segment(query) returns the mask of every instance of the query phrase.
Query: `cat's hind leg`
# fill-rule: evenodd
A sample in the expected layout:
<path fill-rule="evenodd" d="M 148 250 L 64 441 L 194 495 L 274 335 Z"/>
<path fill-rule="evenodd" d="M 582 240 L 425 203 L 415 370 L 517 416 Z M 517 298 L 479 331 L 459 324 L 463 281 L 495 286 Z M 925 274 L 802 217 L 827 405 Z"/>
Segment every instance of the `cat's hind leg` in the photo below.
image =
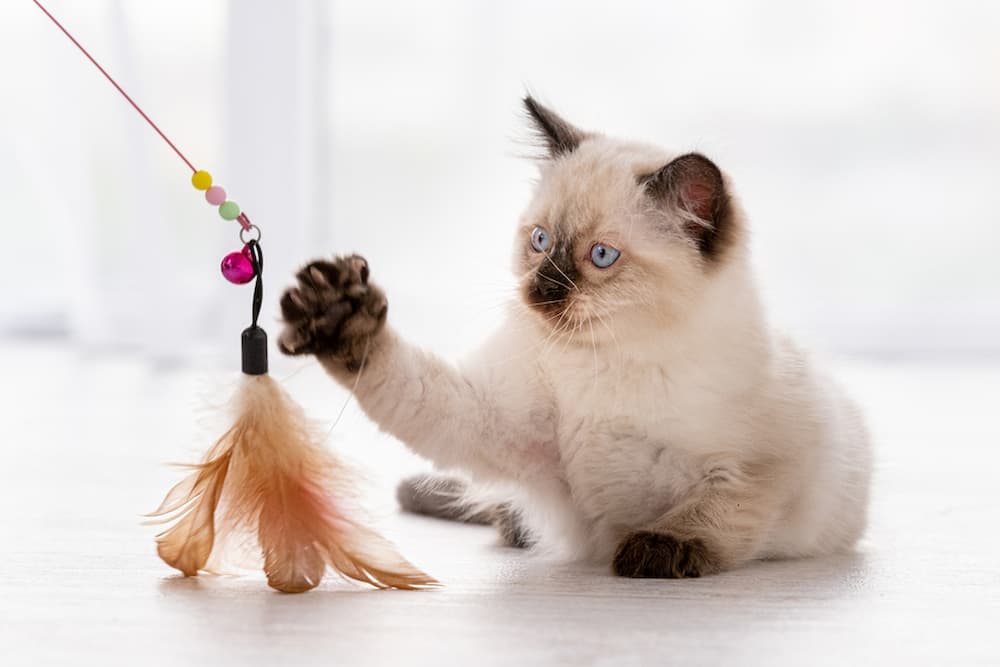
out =
<path fill-rule="evenodd" d="M 402 509 L 415 514 L 450 520 L 486 525 L 495 525 L 503 543 L 507 546 L 518 548 L 528 548 L 536 542 L 523 523 L 520 512 L 509 503 L 479 502 L 475 500 L 467 482 L 461 478 L 438 474 L 418 474 L 402 480 L 397 487 L 397 499 Z"/>
<path fill-rule="evenodd" d="M 396 488 L 397 501 L 403 510 L 415 514 L 448 520 L 485 525 L 493 523 L 493 505 L 484 506 L 469 499 L 469 485 L 464 479 L 440 474 L 415 474 L 402 480 Z"/>

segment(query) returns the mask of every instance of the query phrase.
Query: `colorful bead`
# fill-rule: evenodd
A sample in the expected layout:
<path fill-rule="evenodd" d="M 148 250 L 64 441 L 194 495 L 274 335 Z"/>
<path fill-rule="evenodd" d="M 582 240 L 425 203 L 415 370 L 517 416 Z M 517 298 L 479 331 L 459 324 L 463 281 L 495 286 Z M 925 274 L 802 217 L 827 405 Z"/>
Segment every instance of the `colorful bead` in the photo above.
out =
<path fill-rule="evenodd" d="M 220 186 L 215 185 L 208 188 L 205 194 L 205 198 L 208 203 L 212 205 L 218 206 L 222 204 L 226 201 L 226 190 Z"/>
<path fill-rule="evenodd" d="M 224 257 L 221 263 L 221 271 L 226 280 L 234 284 L 245 284 L 254 278 L 255 274 L 250 254 L 249 247 L 245 245 L 241 251 L 235 251 L 228 254 Z"/>
<path fill-rule="evenodd" d="M 212 177 L 209 172 L 202 170 L 198 170 L 192 175 L 191 180 L 192 185 L 198 190 L 204 191 L 209 189 L 212 184 Z"/>
<path fill-rule="evenodd" d="M 234 201 L 224 201 L 219 207 L 219 213 L 222 218 L 226 220 L 233 220 L 240 216 L 240 208 Z"/>

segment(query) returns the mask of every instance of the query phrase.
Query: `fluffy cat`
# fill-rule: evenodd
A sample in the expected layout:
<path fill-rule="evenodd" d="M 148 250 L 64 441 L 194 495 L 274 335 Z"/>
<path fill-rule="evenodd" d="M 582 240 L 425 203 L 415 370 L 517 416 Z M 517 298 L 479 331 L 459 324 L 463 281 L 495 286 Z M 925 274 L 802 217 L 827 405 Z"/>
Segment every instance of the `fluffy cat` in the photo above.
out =
<path fill-rule="evenodd" d="M 514 263 L 522 298 L 510 307 L 509 320 L 460 368 L 410 345 L 386 323 L 387 299 L 369 279 L 369 265 L 358 255 L 305 265 L 281 301 L 285 326 L 278 345 L 287 354 L 314 354 L 336 381 L 353 390 L 361 407 L 376 424 L 440 467 L 459 469 L 480 483 L 507 485 L 519 500 L 520 538 L 566 544 L 574 555 L 604 560 L 619 575 L 633 577 L 695 577 L 731 568 L 752 559 L 817 555 L 849 548 L 865 527 L 871 463 L 868 438 L 859 411 L 789 341 L 771 331 L 762 312 L 748 259 L 746 222 L 727 177 L 706 157 L 693 153 L 681 155 L 580 130 L 528 96 L 523 103 L 546 151 L 537 188 L 514 238 Z"/>

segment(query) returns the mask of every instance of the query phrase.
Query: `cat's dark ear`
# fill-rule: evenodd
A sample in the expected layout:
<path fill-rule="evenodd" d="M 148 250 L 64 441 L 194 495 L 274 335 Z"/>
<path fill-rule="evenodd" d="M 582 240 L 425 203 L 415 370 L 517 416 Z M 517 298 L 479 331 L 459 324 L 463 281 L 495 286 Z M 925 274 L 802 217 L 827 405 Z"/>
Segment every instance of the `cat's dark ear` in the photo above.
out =
<path fill-rule="evenodd" d="M 567 154 L 576 149 L 585 136 L 583 132 L 566 121 L 553 111 L 544 106 L 529 95 L 523 99 L 524 107 L 531 120 L 533 128 L 547 150 L 549 158 L 554 158 Z"/>
<path fill-rule="evenodd" d="M 671 207 L 680 212 L 685 231 L 696 243 L 703 256 L 709 259 L 718 258 L 734 233 L 730 200 L 721 171 L 711 160 L 697 153 L 689 153 L 675 159 L 654 173 L 640 178 L 648 193 L 661 205 Z"/>

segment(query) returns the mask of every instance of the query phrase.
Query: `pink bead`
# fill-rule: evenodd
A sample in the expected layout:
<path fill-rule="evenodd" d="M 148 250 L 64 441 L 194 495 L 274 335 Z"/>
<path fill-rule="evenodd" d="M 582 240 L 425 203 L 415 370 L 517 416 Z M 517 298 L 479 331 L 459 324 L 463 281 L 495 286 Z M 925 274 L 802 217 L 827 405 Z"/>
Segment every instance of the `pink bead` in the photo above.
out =
<path fill-rule="evenodd" d="M 227 194 L 224 188 L 220 186 L 212 186 L 205 192 L 205 198 L 208 203 L 214 206 L 220 205 L 226 200 Z"/>
<path fill-rule="evenodd" d="M 251 260 L 248 246 L 245 246 L 241 251 L 231 252 L 224 257 L 221 264 L 221 270 L 224 277 L 230 282 L 236 284 L 245 284 L 254 278 L 255 272 Z"/>

